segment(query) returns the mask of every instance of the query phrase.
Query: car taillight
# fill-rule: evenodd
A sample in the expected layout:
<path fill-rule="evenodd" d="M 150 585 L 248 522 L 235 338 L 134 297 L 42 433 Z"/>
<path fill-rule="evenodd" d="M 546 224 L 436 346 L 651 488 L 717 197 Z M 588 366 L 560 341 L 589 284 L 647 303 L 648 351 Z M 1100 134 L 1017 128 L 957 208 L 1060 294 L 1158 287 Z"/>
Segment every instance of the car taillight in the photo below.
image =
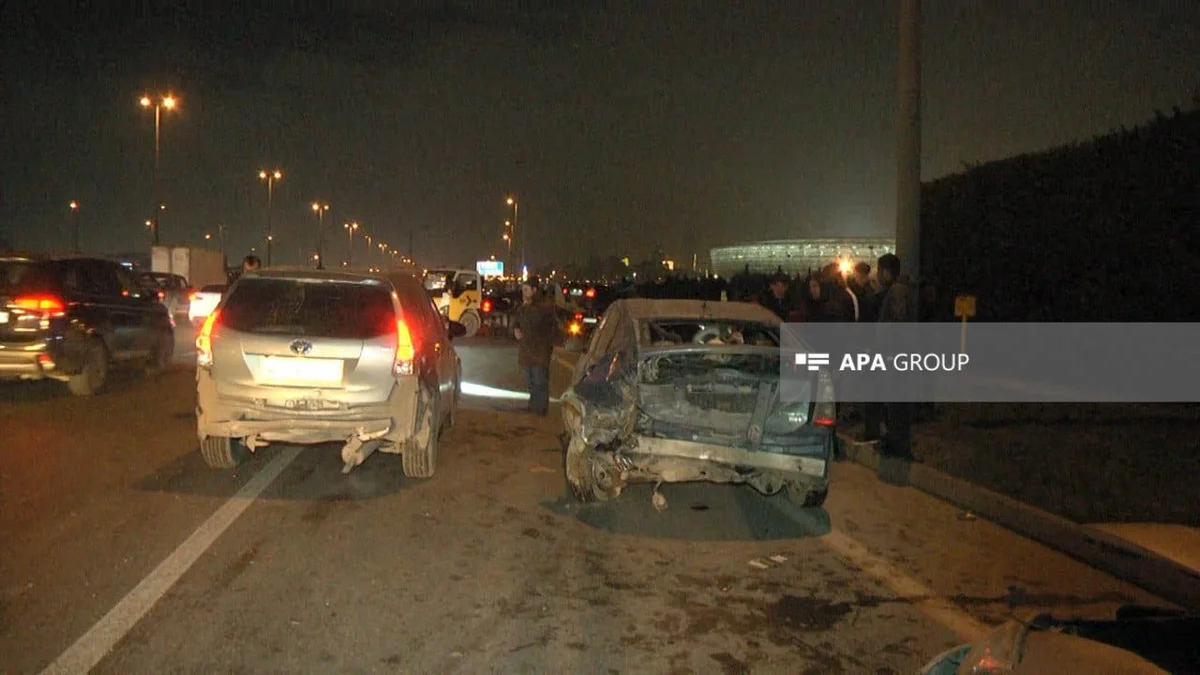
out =
<path fill-rule="evenodd" d="M 189 302 L 195 301 L 198 297 L 199 294 L 196 292 L 191 292 L 188 297 L 189 297 Z"/>
<path fill-rule="evenodd" d="M 595 297 L 596 292 L 594 288 L 588 288 L 585 293 L 585 297 L 590 299 Z"/>
<path fill-rule="evenodd" d="M 580 323 L 575 321 L 569 324 L 568 329 L 569 334 L 574 335 L 580 335 L 582 331 L 582 327 Z"/>
<path fill-rule="evenodd" d="M 835 393 L 832 379 L 827 371 L 819 371 L 818 379 L 817 395 L 813 413 L 813 425 L 832 428 L 835 424 L 836 416 Z"/>
<path fill-rule="evenodd" d="M 48 314 L 62 314 L 65 310 L 65 305 L 62 300 L 56 297 L 47 295 L 18 296 L 12 303 L 12 307 L 28 312 L 36 312 Z"/>
<path fill-rule="evenodd" d="M 490 313 L 493 307 L 491 299 L 484 299 L 481 305 L 482 313 Z"/>
<path fill-rule="evenodd" d="M 197 359 L 197 367 L 208 368 L 213 365 L 213 357 L 211 339 L 211 334 L 219 317 L 219 310 L 213 310 L 206 318 L 196 339 Z"/>
<path fill-rule="evenodd" d="M 393 373 L 397 376 L 414 374 L 416 351 L 409 328 L 403 319 L 397 321 L 397 342 Z"/>
<path fill-rule="evenodd" d="M 573 316 L 576 321 L 579 321 L 583 319 L 583 314 L 581 313 L 577 313 Z"/>
<path fill-rule="evenodd" d="M 166 296 L 165 292 L 161 290 L 157 292 L 157 296 L 160 301 L 165 300 Z"/>

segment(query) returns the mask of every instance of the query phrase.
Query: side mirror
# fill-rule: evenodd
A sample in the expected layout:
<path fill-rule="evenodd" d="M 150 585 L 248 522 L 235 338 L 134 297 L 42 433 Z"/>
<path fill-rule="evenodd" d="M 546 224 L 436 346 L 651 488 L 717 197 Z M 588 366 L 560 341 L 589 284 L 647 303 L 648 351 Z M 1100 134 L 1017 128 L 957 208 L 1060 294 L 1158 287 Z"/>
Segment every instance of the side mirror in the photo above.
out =
<path fill-rule="evenodd" d="M 466 326 L 460 322 L 448 320 L 448 327 L 449 335 L 452 340 L 465 336 L 467 332 Z"/>

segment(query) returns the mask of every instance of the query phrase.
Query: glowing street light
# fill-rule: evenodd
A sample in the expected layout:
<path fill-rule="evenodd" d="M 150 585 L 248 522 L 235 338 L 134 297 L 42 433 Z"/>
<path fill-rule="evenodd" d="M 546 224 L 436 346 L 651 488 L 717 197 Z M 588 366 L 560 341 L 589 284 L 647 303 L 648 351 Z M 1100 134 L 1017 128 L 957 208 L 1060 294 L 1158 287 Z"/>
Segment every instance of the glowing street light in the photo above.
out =
<path fill-rule="evenodd" d="M 512 244 L 515 239 L 517 229 L 519 225 L 519 202 L 516 197 L 511 195 L 506 198 L 505 203 L 513 209 L 513 217 L 511 223 L 511 238 L 506 240 L 509 241 L 509 252 L 510 264 L 512 261 Z M 523 236 L 522 243 L 522 262 L 524 262 L 525 256 L 524 245 L 525 239 Z M 510 224 L 506 221 L 506 227 Z"/>
<path fill-rule="evenodd" d="M 355 222 L 351 223 L 345 223 L 343 227 L 347 230 L 349 239 L 346 267 L 350 267 L 352 263 L 354 236 L 355 232 L 359 229 L 359 223 Z"/>
<path fill-rule="evenodd" d="M 312 203 L 311 208 L 317 214 L 318 220 L 318 237 L 316 258 L 317 262 L 317 269 L 324 269 L 323 264 L 323 248 L 324 232 L 323 219 L 325 214 L 330 208 L 329 204 L 317 201 Z"/>
<path fill-rule="evenodd" d="M 278 168 L 270 171 L 264 169 L 259 172 L 259 179 L 266 181 L 268 190 L 267 219 L 267 267 L 271 267 L 272 261 L 273 222 L 272 217 L 273 189 L 274 183 L 282 178 L 282 173 Z"/>
<path fill-rule="evenodd" d="M 154 153 L 153 198 L 155 202 L 160 202 L 159 187 L 160 147 L 161 113 L 162 109 L 173 110 L 178 106 L 177 100 L 171 93 L 160 97 L 156 100 L 146 93 L 139 100 L 139 104 L 145 109 L 154 108 L 154 136 L 155 144 Z M 159 245 L 159 215 L 156 210 L 153 219 L 153 245 Z"/>
<path fill-rule="evenodd" d="M 80 206 L 77 201 L 73 200 L 68 203 L 70 214 L 72 219 L 73 233 L 73 249 L 76 254 L 81 253 L 80 242 Z"/>

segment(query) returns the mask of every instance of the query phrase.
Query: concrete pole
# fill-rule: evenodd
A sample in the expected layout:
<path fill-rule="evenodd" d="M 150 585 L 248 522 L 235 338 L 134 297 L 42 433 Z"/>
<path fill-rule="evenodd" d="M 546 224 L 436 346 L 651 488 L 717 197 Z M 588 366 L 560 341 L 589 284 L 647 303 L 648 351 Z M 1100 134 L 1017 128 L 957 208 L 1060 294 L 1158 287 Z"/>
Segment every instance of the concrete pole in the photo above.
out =
<path fill-rule="evenodd" d="M 903 272 L 916 282 L 920 274 L 921 114 L 920 33 L 921 13 L 920 0 L 900 0 L 898 91 L 898 138 L 896 246 Z"/>

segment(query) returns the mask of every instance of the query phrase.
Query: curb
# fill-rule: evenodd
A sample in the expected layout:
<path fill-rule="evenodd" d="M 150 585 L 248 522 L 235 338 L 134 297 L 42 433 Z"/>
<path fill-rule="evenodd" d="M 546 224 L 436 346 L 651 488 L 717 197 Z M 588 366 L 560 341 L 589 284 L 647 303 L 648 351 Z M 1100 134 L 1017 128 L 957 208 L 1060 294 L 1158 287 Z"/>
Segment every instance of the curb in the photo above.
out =
<path fill-rule="evenodd" d="M 919 463 L 909 463 L 907 467 L 907 485 L 966 510 L 1005 528 L 1057 550 L 1088 565 L 1193 611 L 1200 610 L 1200 573 L 1131 542 L 1094 528 L 1079 524 Z M 843 457 L 879 473 L 882 458 L 872 443 L 860 443 L 841 431 L 838 435 Z"/>

